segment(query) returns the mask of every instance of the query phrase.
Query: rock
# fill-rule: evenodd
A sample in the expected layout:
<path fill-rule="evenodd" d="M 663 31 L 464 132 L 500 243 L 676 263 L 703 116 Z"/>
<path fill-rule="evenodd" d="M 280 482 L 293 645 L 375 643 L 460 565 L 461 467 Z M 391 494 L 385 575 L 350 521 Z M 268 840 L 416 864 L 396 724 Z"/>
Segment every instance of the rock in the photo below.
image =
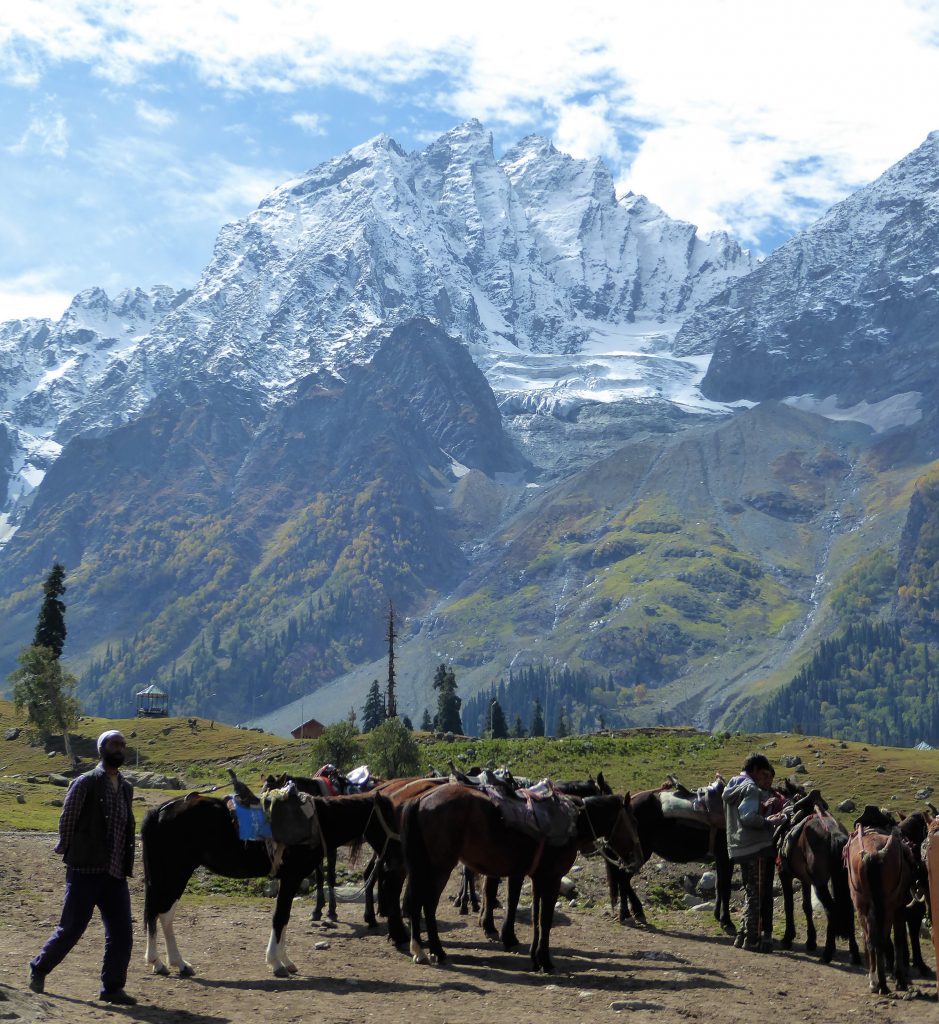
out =
<path fill-rule="evenodd" d="M 714 903 L 707 901 L 709 902 L 700 902 L 690 907 L 689 910 L 697 912 L 712 912 L 714 908 Z"/>
<path fill-rule="evenodd" d="M 157 772 L 126 770 L 122 774 L 135 788 L 146 789 L 159 789 L 182 790 L 189 788 L 185 779 L 175 775 L 165 775 Z"/>
<path fill-rule="evenodd" d="M 883 764 L 878 764 L 875 768 L 875 772 L 879 773 L 883 773 L 887 770 Z"/>
<path fill-rule="evenodd" d="M 933 788 L 928 786 L 917 791 L 915 795 L 916 799 L 920 800 L 925 801 L 929 799 L 933 792 Z"/>
<path fill-rule="evenodd" d="M 268 897 L 276 897 L 279 890 L 279 879 L 269 879 L 265 884 L 263 890 L 264 895 Z"/>
<path fill-rule="evenodd" d="M 26 798 L 23 793 L 17 793 L 15 799 L 18 804 L 26 804 Z"/>
<path fill-rule="evenodd" d="M 682 884 L 686 893 L 692 894 L 696 894 L 699 880 L 699 876 L 697 874 L 689 873 L 682 876 Z"/>
<path fill-rule="evenodd" d="M 314 944 L 314 950 L 326 950 L 330 948 L 330 943 L 327 941 L 319 941 Z"/>
<path fill-rule="evenodd" d="M 661 1004 L 639 999 L 626 999 L 622 1000 L 615 1000 L 610 1003 L 610 1009 L 616 1012 L 627 1010 L 658 1010 L 663 1008 Z"/>
<path fill-rule="evenodd" d="M 57 786 L 64 787 L 68 787 L 72 780 L 65 776 L 59 774 L 51 773 L 47 776 L 48 783 Z"/>
<path fill-rule="evenodd" d="M 802 764 L 802 758 L 798 755 L 784 755 L 781 760 L 782 765 L 788 768 L 794 768 L 797 766 Z"/>
<path fill-rule="evenodd" d="M 856 810 L 857 806 L 853 800 L 849 799 L 845 799 L 837 805 L 837 810 L 848 812 Z"/>
<path fill-rule="evenodd" d="M 687 909 L 691 910 L 696 909 L 700 903 L 700 899 L 696 893 L 685 893 L 682 898 L 682 903 Z"/>
<path fill-rule="evenodd" d="M 59 798 L 54 798 L 49 801 L 50 806 L 56 807 L 60 807 L 64 806 L 64 801 Z"/>
<path fill-rule="evenodd" d="M 701 876 L 698 885 L 699 890 L 706 893 L 713 892 L 717 886 L 717 879 L 716 872 L 712 871 L 705 871 Z"/>
<path fill-rule="evenodd" d="M 21 732 L 20 728 L 14 728 L 6 729 L 4 733 L 4 738 L 7 740 L 16 740 L 19 736 Z"/>
<path fill-rule="evenodd" d="M 794 767 L 794 774 L 807 774 L 807 769 L 805 765 L 800 760 L 799 764 Z"/>
<path fill-rule="evenodd" d="M 560 885 L 560 895 L 566 898 L 571 896 L 575 891 L 575 884 L 569 876 L 566 875 L 562 877 Z"/>

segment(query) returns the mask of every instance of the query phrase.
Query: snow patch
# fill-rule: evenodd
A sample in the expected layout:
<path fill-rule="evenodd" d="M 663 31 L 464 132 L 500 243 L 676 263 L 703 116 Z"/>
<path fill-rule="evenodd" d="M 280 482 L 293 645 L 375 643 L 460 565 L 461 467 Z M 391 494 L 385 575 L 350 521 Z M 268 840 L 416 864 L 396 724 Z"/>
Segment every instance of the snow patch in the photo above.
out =
<path fill-rule="evenodd" d="M 794 396 L 784 399 L 785 403 L 799 410 L 817 414 L 831 420 L 860 422 L 869 426 L 878 434 L 899 426 L 912 426 L 922 418 L 923 412 L 919 406 L 922 398 L 921 392 L 912 391 L 897 394 L 879 402 L 871 403 L 863 401 L 853 406 L 840 408 L 837 396 L 829 396 L 823 399 L 818 399 L 811 395 Z"/>

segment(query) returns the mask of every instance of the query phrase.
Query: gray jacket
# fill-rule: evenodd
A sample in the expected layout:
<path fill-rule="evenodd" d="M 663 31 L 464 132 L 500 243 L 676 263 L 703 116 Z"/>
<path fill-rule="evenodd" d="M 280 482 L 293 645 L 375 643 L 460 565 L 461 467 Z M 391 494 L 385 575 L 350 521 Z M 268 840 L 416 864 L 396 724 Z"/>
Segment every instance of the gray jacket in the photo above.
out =
<path fill-rule="evenodd" d="M 738 861 L 759 854 L 771 854 L 773 850 L 773 829 L 762 814 L 760 803 L 771 795 L 760 788 L 749 775 L 743 773 L 729 780 L 723 794 L 726 821 L 728 854 L 731 860 Z"/>

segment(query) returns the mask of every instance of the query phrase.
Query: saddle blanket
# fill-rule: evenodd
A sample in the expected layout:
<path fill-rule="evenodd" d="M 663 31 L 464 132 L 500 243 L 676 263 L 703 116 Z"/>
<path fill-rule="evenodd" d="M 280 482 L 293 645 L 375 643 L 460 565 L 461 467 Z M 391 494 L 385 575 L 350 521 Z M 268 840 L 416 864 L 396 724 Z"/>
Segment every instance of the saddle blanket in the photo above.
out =
<path fill-rule="evenodd" d="M 271 826 L 261 806 L 246 806 L 233 799 L 228 803 L 234 815 L 239 837 L 242 841 L 252 841 L 272 838 Z"/>
<path fill-rule="evenodd" d="M 484 787 L 485 791 L 496 804 L 507 827 L 515 829 L 537 840 L 543 840 L 549 845 L 564 845 L 576 834 L 577 822 L 577 809 L 573 802 L 562 795 L 555 793 L 553 786 L 547 779 L 528 790 L 520 790 L 512 795 L 503 787 Z"/>
<path fill-rule="evenodd" d="M 691 799 L 686 798 L 666 790 L 659 794 L 659 801 L 662 807 L 663 815 L 668 818 L 678 818 L 686 821 L 690 824 L 705 828 L 714 828 L 725 829 L 726 823 L 722 805 L 718 808 L 711 799 L 702 799 L 697 796 Z"/>

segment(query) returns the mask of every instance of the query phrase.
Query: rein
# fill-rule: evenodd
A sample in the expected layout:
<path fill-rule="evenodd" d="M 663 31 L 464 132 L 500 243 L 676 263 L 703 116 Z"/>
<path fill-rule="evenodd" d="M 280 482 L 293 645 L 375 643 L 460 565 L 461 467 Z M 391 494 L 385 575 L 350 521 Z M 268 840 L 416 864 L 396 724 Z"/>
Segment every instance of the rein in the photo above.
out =
<path fill-rule="evenodd" d="M 591 819 L 586 803 L 584 803 L 584 813 L 593 838 L 594 851 L 583 855 L 588 858 L 596 856 L 600 856 L 612 866 L 628 873 L 629 869 L 625 860 L 613 851 L 608 839 L 597 835 Z M 626 813 L 625 808 L 621 808 L 611 830 L 614 831 L 622 815 Z"/>
<path fill-rule="evenodd" d="M 371 871 L 366 875 L 362 887 L 351 895 L 345 896 L 334 893 L 336 901 L 343 903 L 356 902 L 372 885 L 376 875 L 385 857 L 389 844 L 393 841 L 400 841 L 400 835 L 392 830 L 381 811 L 376 800 L 373 805 L 363 830 L 364 836 L 373 817 L 376 817 L 385 834 L 385 841 L 381 851 L 374 860 Z"/>

